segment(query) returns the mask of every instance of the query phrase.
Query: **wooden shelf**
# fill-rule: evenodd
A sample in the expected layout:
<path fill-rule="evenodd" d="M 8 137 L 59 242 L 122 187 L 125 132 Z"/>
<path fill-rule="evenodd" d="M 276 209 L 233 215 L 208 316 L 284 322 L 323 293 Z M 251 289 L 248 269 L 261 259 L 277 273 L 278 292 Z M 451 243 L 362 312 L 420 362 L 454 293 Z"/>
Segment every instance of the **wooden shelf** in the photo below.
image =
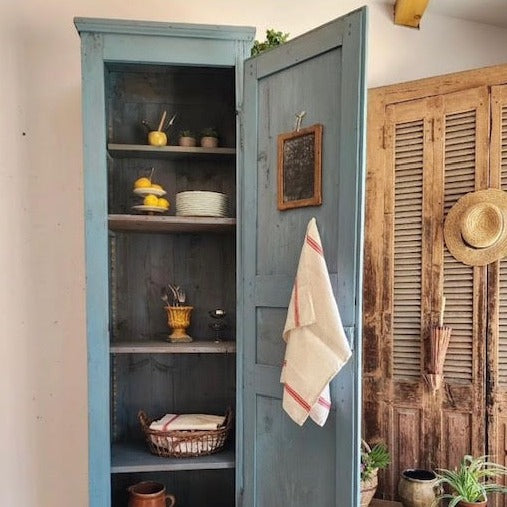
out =
<path fill-rule="evenodd" d="M 127 341 L 123 342 L 113 342 L 110 347 L 110 352 L 114 354 L 137 353 L 153 353 L 176 354 L 213 353 L 221 354 L 236 353 L 236 342 L 232 341 L 224 341 L 216 343 L 212 341 L 196 341 L 189 343 L 172 343 L 165 341 L 146 341 L 142 342 Z"/>
<path fill-rule="evenodd" d="M 113 444 L 111 452 L 111 473 L 118 473 L 148 472 L 165 471 L 206 470 L 219 469 L 227 469 L 234 468 L 235 464 L 234 450 L 225 450 L 219 453 L 195 458 L 167 458 L 161 457 L 151 454 L 146 444 L 142 442 L 141 443 L 125 444 L 126 443 Z"/>
<path fill-rule="evenodd" d="M 111 156 L 115 158 L 175 158 L 193 156 L 213 157 L 232 156 L 236 155 L 236 149 L 223 147 L 212 148 L 192 147 L 168 146 L 163 146 L 159 147 L 155 146 L 147 145 L 121 144 L 111 143 L 108 146 L 108 150 Z"/>
<path fill-rule="evenodd" d="M 163 233 L 197 233 L 203 232 L 230 233 L 235 231 L 236 223 L 236 218 L 195 217 L 171 216 L 134 215 L 122 214 L 110 214 L 108 218 L 109 229 L 113 231 L 156 232 Z"/>

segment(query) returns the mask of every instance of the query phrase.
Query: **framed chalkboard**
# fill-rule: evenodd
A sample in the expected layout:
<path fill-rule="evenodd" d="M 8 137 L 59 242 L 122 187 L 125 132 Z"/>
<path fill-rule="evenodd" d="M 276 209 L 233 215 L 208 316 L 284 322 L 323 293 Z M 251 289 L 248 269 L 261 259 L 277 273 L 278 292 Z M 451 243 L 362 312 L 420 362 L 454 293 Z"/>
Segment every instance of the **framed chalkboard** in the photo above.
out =
<path fill-rule="evenodd" d="M 316 206 L 322 204 L 321 174 L 322 134 L 322 124 L 316 124 L 306 128 L 278 135 L 278 210 L 284 210 L 307 206 Z"/>

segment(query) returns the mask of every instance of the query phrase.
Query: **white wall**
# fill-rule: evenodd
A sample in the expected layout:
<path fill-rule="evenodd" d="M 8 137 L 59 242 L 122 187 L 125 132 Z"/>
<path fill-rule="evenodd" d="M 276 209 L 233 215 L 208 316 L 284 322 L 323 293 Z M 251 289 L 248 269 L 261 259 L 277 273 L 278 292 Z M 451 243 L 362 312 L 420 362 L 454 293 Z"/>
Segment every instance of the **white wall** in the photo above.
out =
<path fill-rule="evenodd" d="M 86 347 L 85 343 L 82 168 L 80 96 L 80 45 L 72 21 L 74 16 L 106 17 L 201 23 L 254 25 L 262 36 L 268 26 L 289 32 L 294 36 L 362 5 L 357 0 L 313 0 L 308 10 L 308 2 L 283 0 L 258 0 L 248 3 L 243 0 L 186 1 L 148 0 L 129 2 L 122 0 L 27 0 L 20 2 L 0 0 L 0 233 L 2 240 L 0 259 L 1 362 L 0 367 L 0 486 L 3 507 L 61 507 L 87 505 Z M 425 15 L 422 30 L 393 26 L 390 7 L 370 1 L 369 85 L 374 86 L 507 62 L 507 30 L 436 16 Z"/>

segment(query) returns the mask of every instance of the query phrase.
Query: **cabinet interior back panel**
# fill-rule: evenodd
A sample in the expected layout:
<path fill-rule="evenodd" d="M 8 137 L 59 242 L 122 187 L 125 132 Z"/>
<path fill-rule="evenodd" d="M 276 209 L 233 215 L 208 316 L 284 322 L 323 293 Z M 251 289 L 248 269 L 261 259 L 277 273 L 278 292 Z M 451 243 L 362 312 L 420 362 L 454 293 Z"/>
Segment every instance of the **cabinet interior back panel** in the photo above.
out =
<path fill-rule="evenodd" d="M 186 66 L 107 65 L 105 77 L 108 89 L 108 141 L 116 143 L 146 144 L 146 130 L 142 123 L 144 119 L 156 131 L 163 111 L 167 110 L 167 118 L 177 115 L 168 132 L 169 145 L 177 144 L 178 133 L 182 130 L 191 130 L 196 133 L 207 127 L 214 127 L 218 130 L 221 146 L 235 147 L 235 81 L 233 68 L 210 68 Z"/>
<path fill-rule="evenodd" d="M 205 471 L 197 471 L 166 473 L 157 473 L 117 474 L 113 475 L 112 487 L 114 498 L 113 507 L 125 507 L 128 502 L 128 487 L 141 481 L 152 480 L 164 484 L 167 492 L 176 496 L 176 507 L 198 507 L 202 506 L 211 507 L 234 507 L 234 470 L 207 470 Z"/>
<path fill-rule="evenodd" d="M 138 412 L 143 409 L 150 419 L 157 419 L 167 413 L 196 413 L 225 414 L 227 407 L 235 407 L 235 356 L 231 354 L 193 354 L 189 355 L 159 354 L 124 354 L 114 356 L 112 360 L 114 402 L 112 408 L 113 440 L 118 441 L 142 440 L 143 436 L 138 419 Z M 229 443 L 234 441 L 230 438 Z"/>
<path fill-rule="evenodd" d="M 235 160 L 232 156 L 228 158 L 202 159 L 181 158 L 176 160 L 166 159 L 142 159 L 136 158 L 111 160 L 109 166 L 109 213 L 133 213 L 132 206 L 142 204 L 142 198 L 133 193 L 133 187 L 136 179 L 142 177 L 149 177 L 153 168 L 153 175 L 152 182 L 161 185 L 167 193 L 166 197 L 170 203 L 169 215 L 174 215 L 176 203 L 175 199 L 178 192 L 193 190 L 220 192 L 226 194 L 229 205 L 226 216 L 232 217 L 236 216 L 235 187 Z"/>
<path fill-rule="evenodd" d="M 209 326 L 212 320 L 208 312 L 219 307 L 227 311 L 224 338 L 235 339 L 235 309 L 236 305 L 235 280 L 235 235 L 215 234 L 176 234 L 172 235 L 156 234 L 117 234 L 111 240 L 111 269 L 112 341 L 164 340 L 170 332 L 167 322 L 167 316 L 161 296 L 161 290 L 169 284 L 180 285 L 186 292 L 186 304 L 193 306 L 189 334 L 197 340 L 213 340 L 213 333 Z"/>

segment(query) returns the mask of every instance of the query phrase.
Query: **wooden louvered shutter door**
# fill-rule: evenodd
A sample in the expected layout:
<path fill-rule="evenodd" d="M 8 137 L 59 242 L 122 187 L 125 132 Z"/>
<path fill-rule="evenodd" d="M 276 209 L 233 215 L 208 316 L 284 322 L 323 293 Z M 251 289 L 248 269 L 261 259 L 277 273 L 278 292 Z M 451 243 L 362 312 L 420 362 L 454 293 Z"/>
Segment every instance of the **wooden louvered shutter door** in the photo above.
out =
<path fill-rule="evenodd" d="M 385 222 L 385 257 L 389 263 L 386 268 L 390 274 L 384 286 L 383 311 L 385 318 L 385 332 L 382 337 L 382 367 L 385 380 L 383 385 L 384 392 L 380 395 L 385 401 L 383 414 L 385 426 L 391 430 L 384 438 L 388 441 L 392 456 L 392 462 L 384 489 L 393 496 L 402 470 L 419 465 L 424 442 L 421 437 L 425 429 L 423 417 L 423 390 L 420 382 L 423 344 L 421 339 L 428 324 L 427 319 L 429 314 L 428 299 L 430 280 L 423 266 L 431 266 L 431 224 L 425 219 L 430 211 L 431 180 L 433 157 L 431 134 L 433 112 L 431 102 L 427 99 L 386 107 Z"/>
<path fill-rule="evenodd" d="M 490 265 L 488 273 L 488 298 L 490 310 L 490 316 L 488 332 L 489 341 L 488 346 L 488 385 L 487 408 L 489 417 L 488 424 L 488 452 L 498 462 L 507 466 L 507 257 Z M 507 191 L 507 86 L 493 86 L 491 92 L 491 129 L 490 162 L 491 186 Z M 495 500 L 498 507 L 507 505 L 506 497 L 502 497 Z"/>
<path fill-rule="evenodd" d="M 442 189 L 441 202 L 436 202 L 433 217 L 436 229 L 433 262 L 435 267 L 441 266 L 434 274 L 433 299 L 433 323 L 437 323 L 442 293 L 446 298 L 445 324 L 453 328 L 444 370 L 444 388 L 434 397 L 430 397 L 428 409 L 434 413 L 435 424 L 441 423 L 440 434 L 441 443 L 434 441 L 434 465 L 442 467 L 455 467 L 466 453 L 484 454 L 485 416 L 484 396 L 485 390 L 486 310 L 486 268 L 468 266 L 454 259 L 443 243 L 442 226 L 444 217 L 459 198 L 469 192 L 488 187 L 488 122 L 489 100 L 487 87 L 442 96 L 442 111 L 436 123 L 435 161 L 436 171 L 441 168 L 441 184 L 434 185 L 436 189 Z"/>
<path fill-rule="evenodd" d="M 393 462 L 380 488 L 389 497 L 394 499 L 401 471 L 406 468 L 454 466 L 464 453 L 483 451 L 485 412 L 482 399 L 484 393 L 485 269 L 469 267 L 455 261 L 444 246 L 442 225 L 446 212 L 463 194 L 487 186 L 488 104 L 486 88 L 390 105 L 385 108 L 384 143 L 383 159 L 377 155 L 383 169 L 383 201 L 369 202 L 368 217 L 380 216 L 377 206 L 383 205 L 383 229 L 375 230 L 375 223 L 370 223 L 370 249 L 367 253 L 366 269 L 372 269 L 374 261 L 368 257 L 382 256 L 384 273 L 381 304 L 375 310 L 382 315 L 380 327 L 367 327 L 375 319 L 365 310 L 365 329 L 379 333 L 376 360 L 365 359 L 365 408 L 367 425 L 377 418 L 378 433 L 389 445 Z M 446 384 L 433 396 L 423 382 L 424 360 L 431 327 L 437 323 L 442 293 L 447 297 L 446 323 L 454 328 L 445 368 Z M 369 180 L 374 188 L 380 181 L 375 169 Z M 364 346 L 374 348 L 374 338 L 366 334 Z M 383 246 L 377 252 L 372 245 L 376 241 Z M 365 276 L 366 292 L 369 283 Z"/>

